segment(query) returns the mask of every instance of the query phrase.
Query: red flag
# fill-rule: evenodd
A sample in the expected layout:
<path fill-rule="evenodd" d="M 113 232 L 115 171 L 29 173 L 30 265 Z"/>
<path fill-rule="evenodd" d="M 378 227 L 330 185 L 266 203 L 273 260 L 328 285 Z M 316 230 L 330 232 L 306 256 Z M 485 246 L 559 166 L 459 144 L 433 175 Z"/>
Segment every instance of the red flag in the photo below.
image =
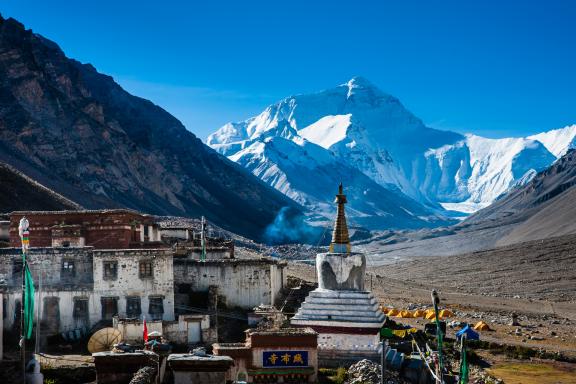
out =
<path fill-rule="evenodd" d="M 144 343 L 147 343 L 148 341 L 148 332 L 146 323 L 146 319 L 144 317 L 143 324 L 143 335 Z"/>

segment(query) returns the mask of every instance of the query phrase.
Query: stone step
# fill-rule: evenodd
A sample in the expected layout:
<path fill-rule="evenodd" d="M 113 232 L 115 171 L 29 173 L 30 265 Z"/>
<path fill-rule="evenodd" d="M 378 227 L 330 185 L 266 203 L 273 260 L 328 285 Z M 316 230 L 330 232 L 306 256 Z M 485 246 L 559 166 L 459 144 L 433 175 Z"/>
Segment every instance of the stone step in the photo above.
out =
<path fill-rule="evenodd" d="M 308 299 L 302 303 L 302 306 L 317 306 L 332 307 L 336 308 L 341 307 L 348 307 L 355 308 L 360 307 L 371 308 L 376 311 L 379 307 L 377 303 L 373 303 L 368 301 L 353 301 L 351 302 L 347 300 L 326 300 L 312 299 Z"/>
<path fill-rule="evenodd" d="M 330 316 L 328 315 L 337 316 L 335 315 L 342 316 L 363 316 L 372 317 L 376 318 L 383 314 L 374 311 L 366 310 L 356 310 L 358 311 L 350 310 L 341 310 L 319 309 L 315 309 L 305 308 L 298 312 L 304 315 L 325 315 Z"/>
<path fill-rule="evenodd" d="M 327 290 L 317 289 L 310 292 L 309 297 L 336 298 L 348 298 L 352 299 L 361 298 L 359 299 L 365 298 L 369 298 L 373 299 L 374 297 L 371 292 L 365 291 L 341 291 Z"/>
<path fill-rule="evenodd" d="M 301 303 L 303 304 L 299 307 L 304 311 L 309 309 L 313 310 L 317 310 L 332 311 L 336 312 L 341 311 L 368 311 L 374 313 L 379 313 L 378 307 L 374 305 L 365 305 L 355 304 L 355 305 L 337 304 Z"/>
<path fill-rule="evenodd" d="M 297 313 L 291 320 L 316 321 L 342 321 L 356 323 L 380 323 L 384 321 L 384 315 L 380 316 L 362 316 L 340 315 L 323 315 L 319 314 Z"/>

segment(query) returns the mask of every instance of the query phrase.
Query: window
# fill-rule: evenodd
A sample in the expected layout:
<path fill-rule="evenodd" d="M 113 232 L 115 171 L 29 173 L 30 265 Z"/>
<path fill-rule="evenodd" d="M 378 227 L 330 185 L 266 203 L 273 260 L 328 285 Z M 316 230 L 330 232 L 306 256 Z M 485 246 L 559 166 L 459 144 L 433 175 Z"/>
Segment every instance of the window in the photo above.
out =
<path fill-rule="evenodd" d="M 139 263 L 139 274 L 140 278 L 151 278 L 153 277 L 153 273 L 152 262 L 150 261 L 144 261 Z"/>
<path fill-rule="evenodd" d="M 88 299 L 86 298 L 74 298 L 73 315 L 74 320 L 82 321 L 84 322 L 88 322 L 89 318 L 88 303 Z"/>
<path fill-rule="evenodd" d="M 67 278 L 71 278 L 75 276 L 75 270 L 74 261 L 64 260 L 62 263 L 61 278 L 65 279 Z"/>
<path fill-rule="evenodd" d="M 163 315 L 164 313 L 163 302 L 163 298 L 161 297 L 149 297 L 149 315 L 151 316 L 152 320 L 162 320 Z"/>
<path fill-rule="evenodd" d="M 102 297 L 101 299 L 102 315 L 102 319 L 105 320 L 110 320 L 115 316 L 118 314 L 118 307 L 117 303 L 118 299 L 117 297 Z"/>
<path fill-rule="evenodd" d="M 106 261 L 104 262 L 103 263 L 103 279 L 106 280 L 116 280 L 117 278 L 117 269 L 118 263 L 115 261 Z"/>
<path fill-rule="evenodd" d="M 139 318 L 141 314 L 141 301 L 140 297 L 135 296 L 133 297 L 127 297 L 126 300 L 126 317 L 129 318 Z"/>
<path fill-rule="evenodd" d="M 42 306 L 43 310 L 42 325 L 42 330 L 48 334 L 52 334 L 60 332 L 60 316 L 59 297 L 50 296 L 48 297 L 44 297 Z"/>
<path fill-rule="evenodd" d="M 21 259 L 17 259 L 19 260 L 14 260 L 12 266 L 12 273 L 14 277 L 17 277 L 21 275 L 22 271 L 22 266 L 23 264 Z"/>

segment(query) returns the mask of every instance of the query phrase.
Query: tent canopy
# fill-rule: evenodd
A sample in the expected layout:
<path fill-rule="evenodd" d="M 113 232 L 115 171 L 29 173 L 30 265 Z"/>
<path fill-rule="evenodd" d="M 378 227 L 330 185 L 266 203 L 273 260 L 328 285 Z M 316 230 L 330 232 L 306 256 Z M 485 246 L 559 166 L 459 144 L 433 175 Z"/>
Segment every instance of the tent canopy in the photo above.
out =
<path fill-rule="evenodd" d="M 393 308 L 389 310 L 386 314 L 389 316 L 394 316 L 398 314 L 400 312 L 396 309 L 393 309 Z"/>
<path fill-rule="evenodd" d="M 444 309 L 439 312 L 439 317 L 442 318 L 447 318 L 454 317 L 454 313 L 447 309 Z"/>
<path fill-rule="evenodd" d="M 421 310 L 415 310 L 413 313 L 413 317 L 416 318 L 421 318 L 425 317 L 426 314 L 425 311 Z"/>
<path fill-rule="evenodd" d="M 411 312 L 406 310 L 403 310 L 398 313 L 396 317 L 403 318 L 413 318 L 413 316 Z"/>
<path fill-rule="evenodd" d="M 466 334 L 467 339 L 472 340 L 479 340 L 479 334 L 473 330 L 471 329 L 469 325 L 466 325 L 463 329 L 456 333 L 457 340 L 460 340 L 463 335 Z"/>
<path fill-rule="evenodd" d="M 485 331 L 490 331 L 491 329 L 488 325 L 488 324 L 483 321 L 479 321 L 479 322 L 475 324 L 473 328 L 474 330 Z"/>

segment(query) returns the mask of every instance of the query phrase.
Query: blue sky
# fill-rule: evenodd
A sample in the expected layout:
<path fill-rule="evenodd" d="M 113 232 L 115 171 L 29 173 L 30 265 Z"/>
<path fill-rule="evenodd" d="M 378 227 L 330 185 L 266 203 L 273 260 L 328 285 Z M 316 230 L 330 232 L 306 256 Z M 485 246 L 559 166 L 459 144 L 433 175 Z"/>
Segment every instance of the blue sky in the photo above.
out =
<path fill-rule="evenodd" d="M 316 91 L 337 85 L 356 75 L 366 77 L 383 90 L 397 97 L 415 114 L 431 126 L 494 137 L 524 135 L 576 123 L 576 2 L 571 0 L 527 1 L 429 1 L 335 1 L 272 1 L 174 1 L 118 0 L 80 1 L 4 0 L 0 6 L 3 17 L 14 17 L 35 31 L 57 42 L 68 56 L 91 63 L 101 72 L 111 75 L 130 92 L 153 101 L 175 115 L 193 132 L 202 138 L 228 121 L 242 120 L 258 113 L 269 104 L 289 95 Z"/>

